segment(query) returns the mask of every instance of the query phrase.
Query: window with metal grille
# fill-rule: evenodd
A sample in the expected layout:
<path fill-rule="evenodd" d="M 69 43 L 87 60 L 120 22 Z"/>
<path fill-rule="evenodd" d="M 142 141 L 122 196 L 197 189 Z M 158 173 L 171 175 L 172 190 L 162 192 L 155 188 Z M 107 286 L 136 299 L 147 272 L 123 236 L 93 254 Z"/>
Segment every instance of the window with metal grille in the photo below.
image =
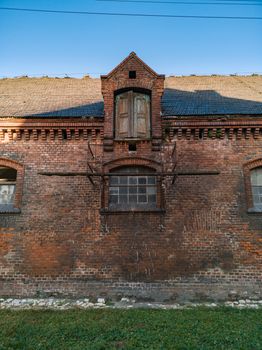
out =
<path fill-rule="evenodd" d="M 156 208 L 157 202 L 157 188 L 156 177 L 154 174 L 155 170 L 150 168 L 142 167 L 123 167 L 113 171 L 110 177 L 109 182 L 109 208 L 112 209 L 128 210 L 137 209 L 152 209 Z"/>
<path fill-rule="evenodd" d="M 251 180 L 252 190 L 253 202 L 253 206 L 256 208 L 262 209 L 262 167 L 260 167 L 252 170 L 251 171 Z"/>
<path fill-rule="evenodd" d="M 16 184 L 17 171 L 15 169 L 7 167 L 1 166 L 0 167 L 0 209 L 3 208 L 11 207 L 13 206 L 15 194 Z"/>

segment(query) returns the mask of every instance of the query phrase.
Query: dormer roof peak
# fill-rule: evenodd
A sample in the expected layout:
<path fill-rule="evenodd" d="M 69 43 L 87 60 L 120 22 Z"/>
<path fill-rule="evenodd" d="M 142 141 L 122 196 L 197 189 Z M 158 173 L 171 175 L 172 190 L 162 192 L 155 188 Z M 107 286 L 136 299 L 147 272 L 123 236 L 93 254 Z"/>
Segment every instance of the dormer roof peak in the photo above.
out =
<path fill-rule="evenodd" d="M 115 74 L 120 70 L 132 60 L 135 60 L 137 64 L 138 63 L 148 72 L 153 76 L 156 77 L 163 76 L 158 74 L 150 67 L 140 58 L 137 55 L 133 50 L 127 57 L 123 60 L 111 71 L 106 75 L 101 75 L 101 79 L 107 79 L 111 77 Z"/>

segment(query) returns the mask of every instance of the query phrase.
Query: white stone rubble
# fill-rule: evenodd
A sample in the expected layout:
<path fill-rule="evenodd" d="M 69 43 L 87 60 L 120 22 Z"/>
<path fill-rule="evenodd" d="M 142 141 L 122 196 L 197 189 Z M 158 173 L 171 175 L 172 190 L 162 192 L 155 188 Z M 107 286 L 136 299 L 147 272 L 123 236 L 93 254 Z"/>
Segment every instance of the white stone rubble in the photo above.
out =
<path fill-rule="evenodd" d="M 0 298 L 0 309 L 49 309 L 60 310 L 75 309 L 104 308 L 124 308 L 128 309 L 133 308 L 168 309 L 179 309 L 201 307 L 211 308 L 222 307 L 222 306 L 242 309 L 246 308 L 255 309 L 262 309 L 262 300 L 241 299 L 237 301 L 229 301 L 217 303 L 212 302 L 198 303 L 189 302 L 183 303 L 172 303 L 140 302 L 124 297 L 119 302 L 108 302 L 103 298 L 97 298 L 97 302 L 91 302 L 89 298 L 78 299 L 46 298 L 22 298 L 24 299 L 16 298 Z"/>

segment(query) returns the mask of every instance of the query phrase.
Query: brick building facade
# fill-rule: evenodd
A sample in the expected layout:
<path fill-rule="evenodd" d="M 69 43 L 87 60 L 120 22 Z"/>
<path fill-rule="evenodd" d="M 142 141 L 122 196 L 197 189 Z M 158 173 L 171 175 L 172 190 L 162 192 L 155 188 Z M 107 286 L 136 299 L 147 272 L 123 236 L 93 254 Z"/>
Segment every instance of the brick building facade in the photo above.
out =
<path fill-rule="evenodd" d="M 1 100 L 0 105 L 0 295 L 32 296 L 37 295 L 103 296 L 111 298 L 127 296 L 157 300 L 225 299 L 231 293 L 254 295 L 261 293 L 262 273 L 262 77 L 165 77 L 156 73 L 132 52 L 123 62 L 101 80 L 88 78 L 78 79 L 33 78 L 3 79 L 0 83 Z"/>

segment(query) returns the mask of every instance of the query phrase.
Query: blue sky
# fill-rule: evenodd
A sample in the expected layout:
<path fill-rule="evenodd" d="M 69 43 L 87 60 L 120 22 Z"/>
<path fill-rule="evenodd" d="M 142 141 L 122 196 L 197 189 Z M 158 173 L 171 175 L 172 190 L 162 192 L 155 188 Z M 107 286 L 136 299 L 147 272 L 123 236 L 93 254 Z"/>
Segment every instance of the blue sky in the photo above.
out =
<path fill-rule="evenodd" d="M 61 76 L 66 75 L 80 77 L 88 73 L 94 77 L 108 72 L 132 51 L 136 52 L 143 60 L 159 73 L 168 75 L 213 74 L 221 74 L 262 72 L 262 20 L 185 19 L 160 18 L 113 17 L 63 14 L 32 13 L 0 10 L 0 77 L 10 77 L 24 75 L 32 76 L 37 75 Z M 239 16 L 262 17 L 262 6 L 241 6 L 181 4 L 157 4 L 108 2 L 93 0 L 0 0 L 0 7 L 12 7 L 63 10 L 105 12 L 146 13 L 186 15 Z M 219 2 L 216 0 L 191 0 L 191 2 Z M 251 3 L 251 0 L 243 1 L 237 3 Z"/>

